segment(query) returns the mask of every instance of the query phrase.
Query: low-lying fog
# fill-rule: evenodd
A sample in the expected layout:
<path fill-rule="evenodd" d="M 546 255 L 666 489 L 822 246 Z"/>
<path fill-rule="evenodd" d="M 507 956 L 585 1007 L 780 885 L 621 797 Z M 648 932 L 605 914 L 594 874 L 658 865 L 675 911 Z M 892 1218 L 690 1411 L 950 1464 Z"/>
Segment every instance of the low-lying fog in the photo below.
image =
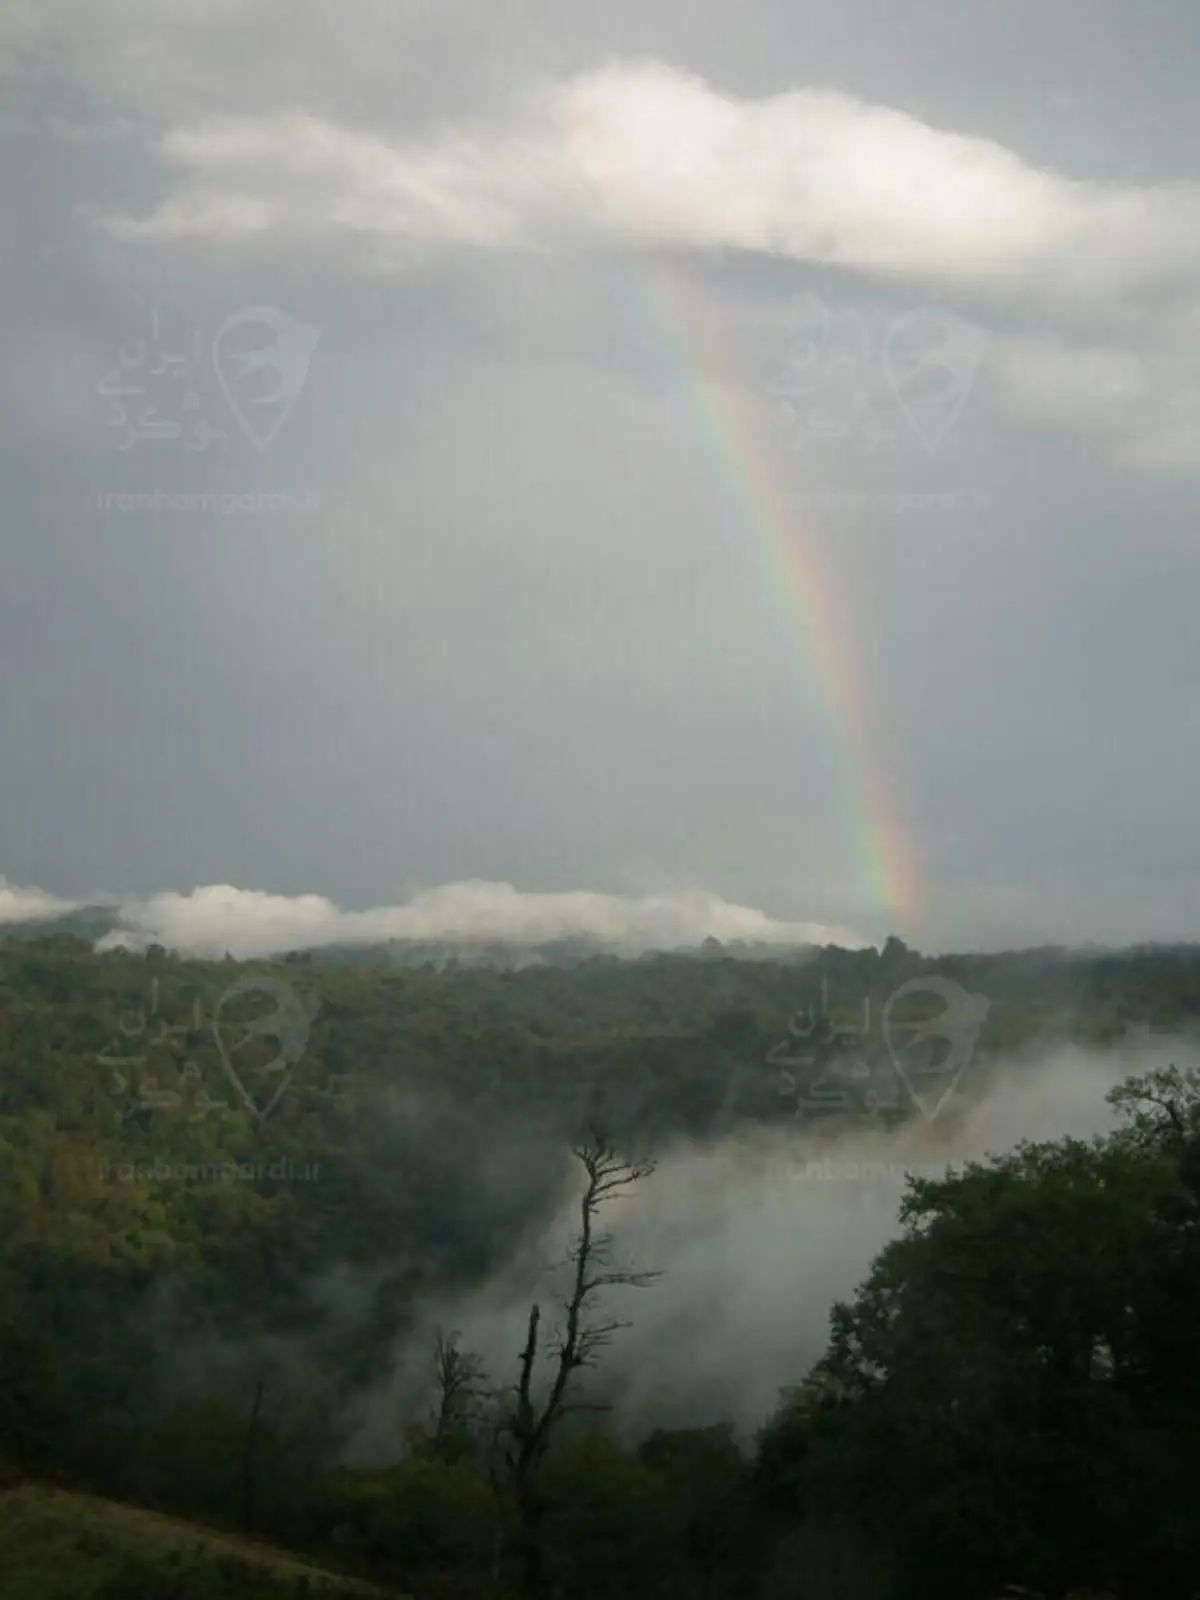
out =
<path fill-rule="evenodd" d="M 883 1244 L 895 1234 L 906 1167 L 931 1176 L 949 1164 L 1006 1152 L 1021 1141 L 1100 1134 L 1118 1125 L 1104 1097 L 1124 1077 L 1173 1061 L 1185 1066 L 1196 1059 L 1196 1046 L 1157 1039 L 1097 1054 L 1066 1047 L 992 1071 L 973 1106 L 951 1124 L 946 1114 L 889 1132 L 873 1124 L 831 1140 L 793 1124 L 731 1135 L 714 1147 L 676 1146 L 661 1156 L 654 1174 L 605 1208 L 605 1222 L 614 1235 L 614 1267 L 663 1272 L 656 1285 L 609 1290 L 600 1319 L 629 1319 L 600 1358 L 592 1392 L 612 1402 L 619 1428 L 633 1438 L 657 1427 L 730 1421 L 747 1441 L 775 1408 L 781 1387 L 797 1382 L 824 1350 L 832 1302 L 850 1297 Z M 400 1348 L 388 1389 L 363 1407 L 354 1454 L 394 1451 L 396 1415 L 419 1415 L 429 1402 L 432 1338 L 436 1325 L 461 1330 L 463 1346 L 480 1353 L 493 1384 L 514 1381 L 531 1300 L 539 1300 L 545 1329 L 566 1274 L 554 1271 L 577 1220 L 577 1193 L 570 1193 L 552 1230 L 524 1244 L 502 1274 L 455 1301 L 424 1307 L 418 1331 Z"/>

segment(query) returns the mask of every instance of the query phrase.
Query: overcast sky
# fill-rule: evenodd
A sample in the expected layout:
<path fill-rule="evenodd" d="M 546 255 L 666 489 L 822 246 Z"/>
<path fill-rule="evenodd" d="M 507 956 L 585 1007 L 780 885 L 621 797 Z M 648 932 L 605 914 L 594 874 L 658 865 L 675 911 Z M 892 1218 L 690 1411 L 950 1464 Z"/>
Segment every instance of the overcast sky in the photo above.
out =
<path fill-rule="evenodd" d="M 311 929 L 445 885 L 512 885 L 452 892 L 455 915 L 495 931 L 534 906 L 557 928 L 667 902 L 689 928 L 750 933 L 777 921 L 945 947 L 1196 937 L 1200 712 L 1200 114 L 1194 86 L 1200 23 L 1194 0 L 867 4 L 622 0 L 587 8 L 538 0 L 207 0 L 6 0 L 0 19 L 0 865 L 0 913 L 49 897 L 128 897 L 176 919 L 269 915 Z M 890 907 L 866 860 L 857 808 L 870 784 L 870 806 L 912 859 L 913 901 Z M 780 536 L 810 576 L 807 605 L 786 590 Z"/>

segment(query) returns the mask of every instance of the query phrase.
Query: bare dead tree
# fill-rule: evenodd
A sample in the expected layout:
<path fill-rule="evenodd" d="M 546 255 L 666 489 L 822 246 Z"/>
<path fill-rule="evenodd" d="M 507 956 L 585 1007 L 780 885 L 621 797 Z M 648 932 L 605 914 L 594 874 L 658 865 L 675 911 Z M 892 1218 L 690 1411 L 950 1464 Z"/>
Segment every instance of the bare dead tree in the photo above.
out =
<path fill-rule="evenodd" d="M 444 1460 L 454 1455 L 463 1433 L 470 1429 L 484 1395 L 485 1376 L 481 1360 L 476 1354 L 460 1349 L 458 1330 L 447 1333 L 440 1326 L 435 1332 L 434 1363 L 437 1386 L 432 1445 L 434 1454 Z"/>
<path fill-rule="evenodd" d="M 596 1221 L 600 1207 L 654 1172 L 654 1161 L 630 1162 L 620 1157 L 607 1138 L 594 1129 L 571 1151 L 584 1168 L 586 1183 L 580 1201 L 580 1225 L 563 1263 L 571 1269 L 571 1285 L 564 1307 L 564 1325 L 549 1349 L 552 1377 L 547 1395 L 540 1402 L 533 1391 L 541 1338 L 541 1313 L 538 1303 L 531 1306 L 512 1404 L 501 1420 L 500 1431 L 511 1440 L 503 1459 L 518 1516 L 522 1575 L 529 1600 L 544 1600 L 548 1593 L 543 1564 L 541 1531 L 544 1509 L 538 1474 L 557 1425 L 568 1412 L 596 1408 L 570 1400 L 571 1380 L 583 1369 L 593 1366 L 616 1332 L 632 1324 L 616 1319 L 595 1323 L 588 1319 L 597 1295 L 613 1286 L 645 1287 L 657 1281 L 662 1273 L 615 1270 L 611 1262 L 612 1234 L 597 1232 Z"/>

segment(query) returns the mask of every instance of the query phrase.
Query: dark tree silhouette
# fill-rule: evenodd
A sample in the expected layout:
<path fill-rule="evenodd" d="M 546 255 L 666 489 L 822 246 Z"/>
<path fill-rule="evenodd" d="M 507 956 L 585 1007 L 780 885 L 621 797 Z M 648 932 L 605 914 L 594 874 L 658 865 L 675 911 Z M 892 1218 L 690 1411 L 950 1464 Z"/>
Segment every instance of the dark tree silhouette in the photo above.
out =
<path fill-rule="evenodd" d="M 586 1183 L 580 1201 L 580 1225 L 565 1260 L 571 1271 L 571 1287 L 564 1306 L 564 1327 L 549 1349 L 552 1376 L 548 1392 L 540 1402 L 533 1391 L 542 1335 L 540 1306 L 532 1304 L 512 1404 L 502 1419 L 500 1431 L 510 1439 L 503 1461 L 516 1508 L 520 1533 L 519 1557 L 525 1589 L 531 1600 L 543 1600 L 548 1595 L 541 1534 L 544 1506 L 538 1475 L 558 1423 L 571 1411 L 595 1408 L 570 1400 L 572 1378 L 583 1369 L 596 1365 L 599 1353 L 628 1322 L 616 1319 L 594 1322 L 588 1320 L 598 1294 L 613 1286 L 645 1287 L 657 1281 L 661 1273 L 613 1269 L 611 1256 L 612 1234 L 597 1232 L 596 1219 L 601 1206 L 654 1172 L 653 1161 L 629 1162 L 621 1157 L 605 1135 L 593 1130 L 571 1151 L 584 1168 Z"/>

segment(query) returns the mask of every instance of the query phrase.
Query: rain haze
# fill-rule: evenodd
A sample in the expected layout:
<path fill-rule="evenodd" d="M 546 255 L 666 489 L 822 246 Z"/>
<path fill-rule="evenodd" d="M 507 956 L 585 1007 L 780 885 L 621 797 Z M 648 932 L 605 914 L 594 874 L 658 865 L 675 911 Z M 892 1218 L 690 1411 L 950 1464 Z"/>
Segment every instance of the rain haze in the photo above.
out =
<path fill-rule="evenodd" d="M 828 1340 L 830 1305 L 850 1298 L 882 1247 L 901 1230 L 896 1216 L 910 1176 L 931 1178 L 1008 1151 L 1023 1139 L 1083 1138 L 1110 1132 L 1118 1124 L 1104 1095 L 1123 1079 L 1161 1061 L 1167 1040 L 1151 1051 L 1134 1045 L 1106 1057 L 1066 1048 L 993 1072 L 986 1092 L 952 1133 L 927 1121 L 898 1135 L 859 1127 L 830 1143 L 765 1129 L 724 1139 L 702 1150 L 680 1146 L 666 1154 L 645 1187 L 629 1196 L 615 1221 L 621 1263 L 628 1270 L 667 1270 L 653 1288 L 614 1291 L 612 1311 L 629 1322 L 589 1390 L 612 1405 L 620 1427 L 634 1440 L 655 1428 L 733 1423 L 746 1443 L 769 1418 L 781 1392 L 821 1356 Z M 552 1227 L 530 1237 L 498 1276 L 462 1295 L 424 1304 L 383 1391 L 373 1391 L 356 1408 L 349 1449 L 367 1456 L 390 1448 L 389 1420 L 397 1411 L 418 1413 L 432 1401 L 430 1347 L 437 1326 L 459 1328 L 469 1347 L 480 1352 L 490 1373 L 503 1373 L 520 1344 L 530 1300 L 546 1293 L 547 1266 L 560 1261 L 576 1221 L 577 1199 L 572 1192 Z M 1196 1065 L 1196 1046 L 1174 1041 L 1173 1058 Z M 339 1303 L 352 1303 L 354 1278 L 337 1286 Z M 511 1183 L 511 1174 L 497 1162 L 489 1184 Z"/>

